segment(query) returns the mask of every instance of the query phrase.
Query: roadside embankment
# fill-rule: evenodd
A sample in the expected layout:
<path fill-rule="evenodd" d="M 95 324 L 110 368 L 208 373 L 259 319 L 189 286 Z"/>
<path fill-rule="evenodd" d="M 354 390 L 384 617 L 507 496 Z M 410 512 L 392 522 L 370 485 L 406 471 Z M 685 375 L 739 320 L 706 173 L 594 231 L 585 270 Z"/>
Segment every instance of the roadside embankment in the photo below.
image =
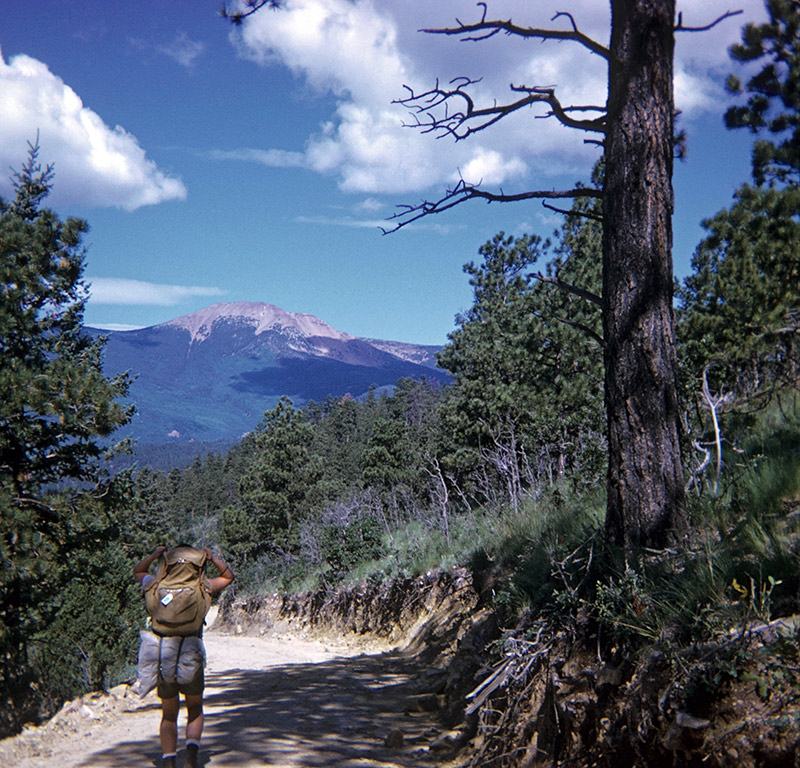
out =
<path fill-rule="evenodd" d="M 396 582 L 288 596 L 273 595 L 236 601 L 223 610 L 222 624 L 235 633 L 278 634 L 374 643 L 376 639 L 417 660 L 419 701 L 438 718 L 444 731 L 437 744 L 439 754 L 471 768 L 549 768 L 561 765 L 616 768 L 694 766 L 701 768 L 797 768 L 800 754 L 800 617 L 787 617 L 767 624 L 747 623 L 702 644 L 680 645 L 667 635 L 634 650 L 609 643 L 590 616 L 538 617 L 527 614 L 516 627 L 500 630 L 495 614 L 484 605 L 468 571 L 455 570 Z"/>

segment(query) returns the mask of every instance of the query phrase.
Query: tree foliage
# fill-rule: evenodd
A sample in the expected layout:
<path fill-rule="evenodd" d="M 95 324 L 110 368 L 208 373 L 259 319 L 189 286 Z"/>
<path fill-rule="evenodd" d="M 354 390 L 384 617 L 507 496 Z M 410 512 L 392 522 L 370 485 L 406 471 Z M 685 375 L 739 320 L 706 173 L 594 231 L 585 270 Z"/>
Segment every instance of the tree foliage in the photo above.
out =
<path fill-rule="evenodd" d="M 0 474 L 19 499 L 30 497 L 43 485 L 65 479 L 94 481 L 103 447 L 100 441 L 130 419 L 131 411 L 118 400 L 127 394 L 128 378 L 124 374 L 108 380 L 101 371 L 103 339 L 93 338 L 83 331 L 82 322 L 87 293 L 82 277 L 84 255 L 80 239 L 87 229 L 86 222 L 71 217 L 62 222 L 54 212 L 40 206 L 51 186 L 53 171 L 38 164 L 38 147 L 32 147 L 26 165 L 14 176 L 15 198 L 10 202 L 0 201 L 0 271 L 2 290 L 0 316 Z"/>
<path fill-rule="evenodd" d="M 747 94 L 747 103 L 731 106 L 724 115 L 728 128 L 744 128 L 762 136 L 754 144 L 752 157 L 753 177 L 756 184 L 760 185 L 766 182 L 793 185 L 800 185 L 800 7 L 795 0 L 765 0 L 769 21 L 760 25 L 750 23 L 742 30 L 742 42 L 731 47 L 730 52 L 733 59 L 742 64 L 762 64 L 761 68 L 744 82 L 736 75 L 728 76 L 727 89 L 734 95 Z"/>
<path fill-rule="evenodd" d="M 81 327 L 87 293 L 82 278 L 84 253 L 80 241 L 88 226 L 81 219 L 62 220 L 42 204 L 52 185 L 53 170 L 38 163 L 38 146 L 31 146 L 27 161 L 13 177 L 15 195 L 12 201 L 0 200 L 0 508 L 0 695 L 11 704 L 0 719 L 0 730 L 15 728 L 21 715 L 36 713 L 53 689 L 31 687 L 33 669 L 46 669 L 43 633 L 71 615 L 90 655 L 95 653 L 95 637 L 85 630 L 94 620 L 71 601 L 61 602 L 63 591 L 76 574 L 71 568 L 76 553 L 96 553 L 109 543 L 104 533 L 97 538 L 97 529 L 110 530 L 115 523 L 93 521 L 93 511 L 111 491 L 110 485 L 98 486 L 104 476 L 101 459 L 109 451 L 106 442 L 115 429 L 128 421 L 132 410 L 119 402 L 129 388 L 126 374 L 107 379 L 102 372 L 103 340 L 90 337 Z M 104 677 L 108 662 L 89 663 L 87 675 L 93 681 Z M 112 614 L 123 606 L 118 594 L 106 603 Z M 120 575 L 117 571 L 107 579 L 118 590 Z M 53 682 L 63 673 L 63 666 L 53 666 Z"/>
<path fill-rule="evenodd" d="M 729 49 L 733 59 L 744 66 L 758 64 L 761 68 L 745 83 L 731 74 L 727 87 L 734 96 L 748 93 L 747 103 L 731 106 L 724 115 L 729 128 L 747 128 L 758 136 L 753 148 L 752 173 L 756 186 L 745 184 L 737 191 L 733 204 L 702 223 L 708 233 L 699 245 L 692 260 L 693 273 L 686 278 L 678 293 L 682 363 L 688 400 L 695 403 L 694 418 L 686 421 L 692 427 L 695 446 L 708 455 L 712 444 L 716 454 L 715 492 L 722 467 L 724 448 L 737 431 L 733 422 L 752 419 L 755 412 L 800 384 L 797 343 L 800 332 L 800 113 L 800 9 L 796 2 L 766 1 L 769 22 L 761 25 L 749 24 L 743 28 L 742 42 Z"/>
<path fill-rule="evenodd" d="M 708 233 L 699 246 L 692 260 L 693 272 L 684 282 L 679 294 L 683 365 L 697 383 L 706 371 L 712 390 L 732 394 L 740 402 L 754 408 L 779 387 L 797 384 L 798 370 L 796 340 L 800 327 L 800 223 L 797 216 L 800 191 L 757 188 L 745 185 L 737 193 L 734 204 L 703 223 Z"/>
<path fill-rule="evenodd" d="M 297 414 L 289 398 L 283 397 L 275 408 L 267 413 L 252 437 L 253 460 L 241 480 L 240 492 L 244 509 L 248 511 L 255 540 L 283 547 L 290 543 L 297 534 L 299 520 L 313 503 L 315 487 L 322 474 L 322 467 L 317 457 L 310 453 L 312 429 L 309 423 Z"/>
<path fill-rule="evenodd" d="M 599 310 L 589 290 L 599 286 L 599 242 L 587 233 L 592 224 L 571 218 L 562 231 L 557 257 L 547 264 L 544 272 L 537 265 L 549 244 L 532 235 L 514 239 L 501 233 L 479 249 L 484 262 L 464 266 L 476 293 L 472 308 L 457 318 L 458 327 L 438 359 L 441 365 L 455 375 L 455 386 L 446 406 L 450 421 L 464 445 L 472 448 L 475 462 L 489 459 L 518 500 L 527 487 L 540 485 L 581 467 L 595 483 L 598 454 L 590 449 L 603 429 L 599 421 L 602 399 L 601 347 Z M 580 296 L 561 289 L 564 285 L 581 285 Z"/>

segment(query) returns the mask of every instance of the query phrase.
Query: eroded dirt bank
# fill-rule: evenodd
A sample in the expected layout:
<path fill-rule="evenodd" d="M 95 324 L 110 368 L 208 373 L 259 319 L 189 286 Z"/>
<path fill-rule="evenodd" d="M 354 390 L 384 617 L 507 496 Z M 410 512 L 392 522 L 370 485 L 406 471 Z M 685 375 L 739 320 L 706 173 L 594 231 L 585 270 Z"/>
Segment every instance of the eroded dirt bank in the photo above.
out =
<path fill-rule="evenodd" d="M 681 646 L 664 637 L 650 647 L 633 651 L 613 646 L 589 616 L 543 619 L 527 615 L 518 626 L 500 630 L 494 614 L 484 606 L 467 572 L 456 571 L 383 585 L 367 585 L 343 592 L 317 592 L 291 597 L 271 596 L 233 604 L 225 617 L 239 631 L 268 632 L 287 629 L 313 636 L 332 630 L 345 635 L 396 640 L 423 665 L 424 673 L 418 681 L 448 734 L 438 742 L 460 766 L 475 768 L 526 768 L 560 766 L 623 768 L 798 768 L 800 764 L 800 617 L 786 617 L 767 625 L 750 622 L 737 627 L 702 645 Z"/>

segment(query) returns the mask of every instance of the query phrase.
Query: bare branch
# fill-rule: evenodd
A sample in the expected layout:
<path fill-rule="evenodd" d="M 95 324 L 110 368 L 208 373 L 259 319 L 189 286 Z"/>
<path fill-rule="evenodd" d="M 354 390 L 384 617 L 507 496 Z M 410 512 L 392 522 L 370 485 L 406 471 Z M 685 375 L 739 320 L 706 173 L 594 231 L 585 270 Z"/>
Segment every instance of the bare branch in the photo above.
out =
<path fill-rule="evenodd" d="M 713 495 L 717 497 L 722 466 L 722 444 L 718 413 L 718 409 L 726 404 L 732 399 L 732 395 L 722 392 L 717 396 L 712 395 L 709 387 L 707 374 L 710 366 L 705 366 L 702 377 L 703 381 L 702 392 L 705 402 L 711 414 L 715 438 L 714 442 L 716 449 L 716 469 L 713 490 Z"/>
<path fill-rule="evenodd" d="M 565 126 L 583 130 L 605 133 L 606 127 L 606 107 L 591 105 L 572 105 L 564 108 L 556 96 L 554 86 L 538 87 L 516 86 L 510 85 L 512 92 L 527 93 L 532 102 L 545 102 L 551 106 L 551 112 L 544 117 L 553 116 Z M 599 117 L 589 120 L 576 120 L 569 115 L 570 112 L 584 112 L 591 111 L 600 113 Z"/>
<path fill-rule="evenodd" d="M 579 330 L 585 333 L 599 345 L 601 349 L 605 349 L 606 345 L 605 340 L 596 332 L 591 328 L 582 323 L 570 319 L 565 317 L 556 316 L 556 320 Z"/>
<path fill-rule="evenodd" d="M 557 96 L 555 86 L 532 86 L 510 84 L 511 93 L 520 96 L 507 103 L 478 107 L 469 91 L 481 81 L 463 76 L 455 78 L 443 87 L 438 80 L 430 90 L 418 93 L 408 85 L 404 85 L 407 96 L 393 102 L 407 107 L 414 118 L 410 126 L 440 138 L 450 136 L 457 142 L 492 126 L 505 117 L 526 107 L 541 104 L 545 107 L 536 118 L 556 118 L 563 126 L 606 136 L 607 107 L 596 105 L 563 105 Z M 566 190 L 536 190 L 519 194 L 493 193 L 461 180 L 436 201 L 424 200 L 418 204 L 398 206 L 399 212 L 388 219 L 398 223 L 390 229 L 381 228 L 384 234 L 395 231 L 428 215 L 445 211 L 466 200 L 478 198 L 491 202 L 511 202 L 534 199 L 601 198 L 601 191 L 585 188 Z M 569 40 L 579 43 L 608 61 L 609 50 L 581 33 L 573 16 L 561 10 L 553 17 L 554 21 L 562 17 L 568 20 L 571 29 L 561 30 L 518 26 L 509 21 L 487 20 L 487 4 L 479 2 L 482 13 L 480 22 L 466 25 L 457 19 L 456 27 L 421 30 L 433 34 L 460 35 L 467 40 L 485 39 L 501 32 L 526 38 Z M 604 140 L 593 140 L 589 142 L 603 147 Z"/>
<path fill-rule="evenodd" d="M 567 216 L 577 216 L 602 223 L 604 218 L 600 215 L 589 211 L 581 211 L 573 209 L 563 209 L 548 203 L 544 198 L 542 201 L 542 206 L 554 212 Z"/>
<path fill-rule="evenodd" d="M 727 19 L 742 14 L 744 10 L 739 10 L 735 11 L 728 11 L 720 16 L 712 22 L 706 25 L 697 27 L 687 26 L 683 26 L 683 16 L 682 12 L 678 14 L 678 22 L 675 28 L 675 32 L 703 32 L 711 29 L 718 24 Z"/>
<path fill-rule="evenodd" d="M 591 52 L 609 61 L 610 55 L 608 48 L 579 31 L 574 19 L 571 15 L 565 12 L 559 12 L 554 16 L 553 21 L 563 15 L 569 19 L 571 26 L 569 30 L 546 29 L 520 26 L 515 24 L 510 20 L 486 20 L 486 3 L 479 3 L 483 8 L 483 13 L 480 21 L 472 24 L 464 24 L 457 19 L 458 26 L 450 28 L 442 28 L 426 29 L 420 30 L 430 34 L 438 34 L 450 36 L 462 36 L 462 40 L 471 42 L 484 40 L 497 34 L 502 31 L 506 34 L 526 38 L 535 38 L 543 40 L 563 40 L 577 42 Z"/>
<path fill-rule="evenodd" d="M 515 194 L 493 193 L 467 183 L 462 178 L 454 188 L 447 191 L 443 197 L 435 201 L 424 200 L 415 206 L 405 204 L 397 206 L 401 210 L 386 220 L 399 222 L 392 228 L 380 228 L 383 234 L 392 233 L 426 216 L 443 212 L 471 199 L 482 199 L 488 202 L 517 202 L 531 199 L 602 198 L 602 192 L 597 189 L 581 187 L 570 190 L 543 190 L 531 191 Z"/>
<path fill-rule="evenodd" d="M 415 117 L 415 123 L 409 127 L 421 128 L 423 133 L 437 132 L 439 138 L 448 135 L 460 141 L 493 125 L 506 116 L 523 108 L 539 103 L 548 105 L 551 109 L 540 117 L 554 117 L 567 127 L 604 134 L 606 129 L 606 112 L 604 107 L 593 105 L 572 105 L 565 107 L 561 104 L 552 86 L 542 87 L 532 87 L 510 84 L 512 92 L 523 94 L 522 98 L 507 104 L 494 104 L 490 107 L 477 108 L 469 92 L 465 89 L 481 81 L 459 76 L 449 82 L 450 88 L 442 88 L 438 81 L 432 89 L 418 94 L 408 85 L 402 86 L 410 95 L 392 102 L 408 107 Z M 569 113 L 598 112 L 598 117 L 590 119 L 576 119 Z M 438 117 L 433 111 L 444 108 L 444 114 Z"/>
<path fill-rule="evenodd" d="M 575 285 L 562 280 L 557 277 L 548 276 L 541 272 L 537 272 L 528 275 L 542 282 L 555 285 L 559 288 L 586 300 L 598 306 L 602 307 L 602 299 L 599 295 Z"/>
<path fill-rule="evenodd" d="M 554 21 L 562 16 L 568 18 L 572 27 L 573 31 L 578 32 L 578 28 L 573 15 L 571 13 L 562 11 L 558 11 L 552 18 L 551 20 Z"/>

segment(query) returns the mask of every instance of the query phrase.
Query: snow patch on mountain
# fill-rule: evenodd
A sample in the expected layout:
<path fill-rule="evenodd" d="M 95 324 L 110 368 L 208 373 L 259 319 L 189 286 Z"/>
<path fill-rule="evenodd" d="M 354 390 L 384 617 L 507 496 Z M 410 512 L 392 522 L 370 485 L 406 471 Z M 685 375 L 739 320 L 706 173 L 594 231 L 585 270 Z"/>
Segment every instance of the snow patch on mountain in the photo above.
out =
<path fill-rule="evenodd" d="M 318 337 L 334 339 L 340 341 L 350 341 L 356 338 L 333 328 L 318 318 L 309 314 L 289 312 L 270 304 L 255 302 L 220 302 L 194 313 L 166 322 L 163 326 L 182 328 L 190 333 L 192 342 L 203 341 L 209 337 L 215 323 L 219 321 L 229 322 L 243 321 L 254 327 L 256 335 L 275 329 L 293 329 L 305 338 Z"/>

